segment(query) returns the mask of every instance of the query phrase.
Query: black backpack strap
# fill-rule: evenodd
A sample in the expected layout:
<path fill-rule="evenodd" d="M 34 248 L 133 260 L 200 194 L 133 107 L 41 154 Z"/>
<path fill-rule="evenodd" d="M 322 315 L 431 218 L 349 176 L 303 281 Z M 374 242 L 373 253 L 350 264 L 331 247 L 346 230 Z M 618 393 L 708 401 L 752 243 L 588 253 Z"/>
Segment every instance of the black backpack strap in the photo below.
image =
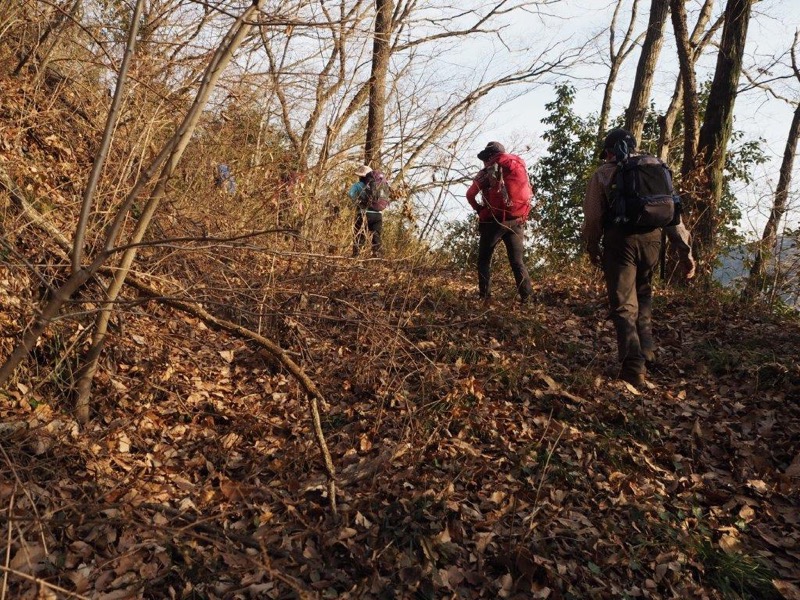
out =
<path fill-rule="evenodd" d="M 609 212 L 609 217 L 608 222 L 609 226 L 615 226 L 624 224 L 627 220 L 625 199 L 623 198 L 623 194 L 625 178 L 625 172 L 627 165 L 627 161 L 617 163 L 616 172 L 615 170 L 613 188 L 611 209 Z"/>
<path fill-rule="evenodd" d="M 671 170 L 665 162 L 659 159 L 659 161 L 664 170 L 664 175 L 665 179 L 668 189 L 674 193 L 673 175 Z"/>

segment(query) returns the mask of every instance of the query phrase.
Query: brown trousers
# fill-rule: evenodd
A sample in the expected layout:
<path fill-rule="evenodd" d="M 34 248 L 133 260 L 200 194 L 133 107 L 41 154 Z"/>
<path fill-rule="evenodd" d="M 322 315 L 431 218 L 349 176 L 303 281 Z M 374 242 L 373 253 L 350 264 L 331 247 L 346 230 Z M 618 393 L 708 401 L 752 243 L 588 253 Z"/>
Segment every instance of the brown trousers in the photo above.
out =
<path fill-rule="evenodd" d="M 603 241 L 603 265 L 610 307 L 610 317 L 617 333 L 618 352 L 623 374 L 644 374 L 646 357 L 651 358 L 655 347 L 652 332 L 652 276 L 658 262 L 661 244 L 660 230 L 644 233 L 626 234 L 618 228 L 605 229 Z"/>

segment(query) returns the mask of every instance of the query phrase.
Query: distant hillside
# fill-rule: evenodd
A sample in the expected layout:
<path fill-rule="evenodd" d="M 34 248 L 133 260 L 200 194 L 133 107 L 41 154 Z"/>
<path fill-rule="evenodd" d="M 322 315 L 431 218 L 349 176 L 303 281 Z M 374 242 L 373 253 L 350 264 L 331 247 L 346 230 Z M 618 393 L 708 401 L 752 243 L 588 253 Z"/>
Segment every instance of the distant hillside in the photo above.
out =
<path fill-rule="evenodd" d="M 789 305 L 800 308 L 800 251 L 797 238 L 785 236 L 778 239 L 773 258 L 769 267 L 769 271 L 773 276 L 777 275 L 782 283 L 779 287 L 781 299 Z M 738 287 L 744 284 L 749 274 L 750 263 L 752 259 L 752 251 L 746 246 L 742 245 L 734 248 L 720 258 L 720 265 L 714 270 L 714 278 L 723 285 Z"/>

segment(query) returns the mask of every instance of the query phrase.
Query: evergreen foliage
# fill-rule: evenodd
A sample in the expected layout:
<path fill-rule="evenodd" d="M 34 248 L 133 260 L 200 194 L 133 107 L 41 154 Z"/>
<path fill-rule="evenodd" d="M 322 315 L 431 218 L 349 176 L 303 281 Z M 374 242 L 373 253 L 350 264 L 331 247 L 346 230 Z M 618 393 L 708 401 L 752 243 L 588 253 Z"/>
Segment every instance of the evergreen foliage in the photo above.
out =
<path fill-rule="evenodd" d="M 533 220 L 533 241 L 544 259 L 551 263 L 567 263 L 581 254 L 580 233 L 583 218 L 582 204 L 587 182 L 598 163 L 594 154 L 597 119 L 594 114 L 584 117 L 574 111 L 575 88 L 565 83 L 556 87 L 556 100 L 545 105 L 549 115 L 541 121 L 549 127 L 542 136 L 547 141 L 546 153 L 530 170 L 535 187 L 540 218 Z M 719 213 L 718 238 L 721 247 L 731 247 L 743 241 L 738 229 L 743 214 L 738 196 L 740 184 L 749 185 L 754 181 L 756 167 L 766 162 L 763 139 L 745 140 L 743 132 L 734 131 L 728 150 L 724 175 L 724 186 Z M 640 151 L 656 154 L 660 130 L 660 121 L 663 115 L 652 103 L 646 115 L 642 138 L 639 142 Z M 682 121 L 679 117 L 668 161 L 676 180 L 676 190 L 680 190 L 680 176 L 682 161 Z M 625 118 L 621 115 L 612 121 L 611 127 L 621 127 Z M 694 216 L 690 214 L 683 219 L 691 225 Z M 702 96 L 707 97 L 707 85 Z"/>
<path fill-rule="evenodd" d="M 582 221 L 582 203 L 587 182 L 596 164 L 594 155 L 595 141 L 596 116 L 582 117 L 574 112 L 575 88 L 567 84 L 561 84 L 556 89 L 556 99 L 545 105 L 549 115 L 541 121 L 549 127 L 542 136 L 547 143 L 546 154 L 532 167 L 532 177 L 537 196 L 540 217 L 533 230 L 533 238 L 541 245 L 544 258 L 551 262 L 571 261 L 580 254 L 580 228 Z"/>

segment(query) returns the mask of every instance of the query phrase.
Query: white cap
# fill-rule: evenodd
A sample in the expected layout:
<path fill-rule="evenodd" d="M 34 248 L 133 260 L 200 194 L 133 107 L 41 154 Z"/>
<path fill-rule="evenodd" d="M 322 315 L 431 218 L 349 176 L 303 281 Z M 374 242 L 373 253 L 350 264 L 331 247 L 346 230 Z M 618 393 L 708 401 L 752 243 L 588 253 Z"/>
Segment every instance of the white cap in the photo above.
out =
<path fill-rule="evenodd" d="M 363 165 L 357 169 L 355 174 L 359 176 L 359 177 L 363 177 L 369 174 L 372 170 L 370 166 L 368 165 Z"/>

